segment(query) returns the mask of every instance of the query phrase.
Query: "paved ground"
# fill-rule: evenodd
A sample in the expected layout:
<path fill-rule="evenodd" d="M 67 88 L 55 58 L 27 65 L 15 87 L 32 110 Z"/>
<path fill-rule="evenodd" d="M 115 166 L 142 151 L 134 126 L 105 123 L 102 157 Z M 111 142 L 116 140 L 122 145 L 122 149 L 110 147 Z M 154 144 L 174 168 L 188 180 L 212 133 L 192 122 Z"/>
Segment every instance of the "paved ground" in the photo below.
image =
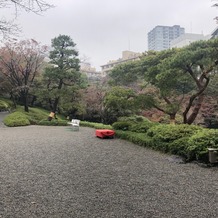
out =
<path fill-rule="evenodd" d="M 218 217 L 218 168 L 202 168 L 196 164 L 183 164 L 173 161 L 171 156 L 147 149 L 119 139 L 102 140 L 95 137 L 94 130 L 90 128 L 81 127 L 79 132 L 73 132 L 70 127 L 51 127 L 29 126 L 28 127 L 0 128 L 0 217 L 5 218 L 92 218 L 155 218 L 159 217 L 168 218 L 193 218 L 207 218 Z"/>

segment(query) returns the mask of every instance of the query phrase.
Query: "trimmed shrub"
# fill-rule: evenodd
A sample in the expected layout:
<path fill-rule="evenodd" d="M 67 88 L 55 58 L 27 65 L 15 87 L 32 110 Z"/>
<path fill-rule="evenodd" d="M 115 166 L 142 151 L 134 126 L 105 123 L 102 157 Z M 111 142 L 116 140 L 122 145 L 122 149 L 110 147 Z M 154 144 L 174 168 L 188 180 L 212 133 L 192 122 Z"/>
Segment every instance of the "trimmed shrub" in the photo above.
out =
<path fill-rule="evenodd" d="M 0 111 L 7 111 L 9 108 L 9 106 L 5 101 L 1 100 L 0 101 Z"/>
<path fill-rule="evenodd" d="M 172 146 L 170 146 L 170 143 L 174 142 L 174 141 L 184 137 L 189 137 L 196 133 L 197 131 L 202 130 L 202 128 L 198 126 L 182 124 L 180 125 L 162 124 L 163 125 L 159 125 L 151 127 L 147 132 L 147 136 L 151 137 L 152 138 L 151 143 L 152 143 L 151 146 L 155 149 L 160 150 L 166 152 L 170 152 L 171 149 L 172 151 Z"/>
<path fill-rule="evenodd" d="M 147 132 L 148 129 L 155 125 L 158 125 L 158 123 L 154 123 L 150 121 L 146 118 L 142 116 L 133 116 L 129 117 L 123 117 L 119 118 L 118 122 L 116 122 L 112 125 L 114 129 L 119 130 L 130 131 L 139 133 L 143 133 Z"/>
<path fill-rule="evenodd" d="M 135 124 L 135 123 L 130 126 L 129 130 L 133 132 L 142 133 L 146 133 L 148 130 L 149 129 L 153 126 L 159 125 L 157 124 L 159 123 L 155 123 L 144 121 L 142 122 L 140 122 Z"/>
<path fill-rule="evenodd" d="M 207 129 L 203 129 L 203 130 L 198 132 L 194 135 L 189 138 L 188 142 L 189 146 L 188 146 L 186 151 L 187 153 L 188 160 L 197 160 L 203 162 L 208 162 L 208 148 L 218 148 L 218 130 Z"/>
<path fill-rule="evenodd" d="M 122 139 L 127 140 L 134 143 L 135 144 L 142 146 L 149 147 L 151 143 L 150 142 L 151 139 L 150 138 L 145 136 L 145 134 L 141 133 L 137 133 L 129 131 L 125 131 L 117 130 L 116 132 L 116 136 Z"/>
<path fill-rule="evenodd" d="M 119 121 L 112 124 L 113 129 L 118 130 L 128 131 L 130 128 L 132 124 L 132 122 L 126 121 Z"/>
<path fill-rule="evenodd" d="M 89 127 L 97 129 L 112 129 L 112 126 L 111 125 L 107 125 L 100 123 L 90 122 L 84 121 L 80 121 L 80 125 L 82 126 Z"/>
<path fill-rule="evenodd" d="M 38 122 L 38 125 L 51 126 L 67 126 L 67 124 L 68 126 L 67 121 L 60 120 L 56 119 L 54 119 L 50 121 L 46 120 L 42 120 Z"/>
<path fill-rule="evenodd" d="M 187 153 L 187 149 L 189 146 L 189 141 L 188 143 L 189 137 L 183 137 L 178 139 L 177 139 L 170 143 L 168 147 L 170 153 L 178 155 L 184 157 L 186 159 L 188 158 Z"/>
<path fill-rule="evenodd" d="M 118 121 L 124 121 L 129 122 L 127 121 L 133 122 L 137 122 L 135 123 L 140 122 L 147 121 L 148 122 L 152 122 L 150 121 L 146 118 L 142 116 L 141 116 L 133 115 L 135 116 L 123 117 L 118 118 Z"/>
<path fill-rule="evenodd" d="M 11 127 L 22 126 L 30 125 L 30 123 L 26 115 L 20 112 L 14 112 L 10 114 L 6 117 L 5 118 L 3 121 L 3 123 L 7 126 Z"/>

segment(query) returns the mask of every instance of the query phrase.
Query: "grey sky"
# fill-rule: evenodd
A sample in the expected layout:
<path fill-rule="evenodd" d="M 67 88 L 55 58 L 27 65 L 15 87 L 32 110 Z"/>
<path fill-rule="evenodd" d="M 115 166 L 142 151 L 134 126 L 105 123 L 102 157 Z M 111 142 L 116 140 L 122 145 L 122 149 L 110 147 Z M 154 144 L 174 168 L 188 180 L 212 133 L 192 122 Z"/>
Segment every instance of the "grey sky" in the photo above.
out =
<path fill-rule="evenodd" d="M 121 55 L 122 51 L 127 50 L 138 52 L 143 52 L 147 50 L 147 33 L 157 25 L 166 25 L 171 26 L 177 24 L 185 28 L 186 32 L 198 33 L 206 35 L 211 33 L 217 26 L 214 18 L 217 14 L 218 9 L 211 7 L 214 1 L 208 0 L 117 0 L 48 0 L 46 1 L 57 6 L 44 13 L 43 16 L 38 16 L 31 13 L 22 12 L 17 21 L 23 27 L 23 34 L 22 38 L 27 39 L 32 38 L 44 44 L 50 45 L 51 39 L 61 34 L 69 35 L 77 45 L 80 55 L 88 57 L 91 64 L 99 70 L 100 66 L 111 60 L 118 59 Z"/>

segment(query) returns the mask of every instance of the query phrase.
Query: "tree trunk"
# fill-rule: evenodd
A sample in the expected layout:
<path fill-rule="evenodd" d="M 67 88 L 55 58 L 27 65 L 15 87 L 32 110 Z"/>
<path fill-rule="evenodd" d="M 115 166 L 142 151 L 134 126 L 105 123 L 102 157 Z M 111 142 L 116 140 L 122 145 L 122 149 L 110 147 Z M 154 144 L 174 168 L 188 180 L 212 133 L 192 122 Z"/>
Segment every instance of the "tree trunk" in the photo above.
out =
<path fill-rule="evenodd" d="M 189 118 L 187 113 L 185 114 L 184 115 L 184 123 L 188 124 L 192 124 L 196 118 L 199 112 L 199 111 L 201 108 L 204 98 L 204 94 L 200 94 L 202 95 L 199 95 L 196 103 L 190 115 L 189 114 Z"/>
<path fill-rule="evenodd" d="M 53 112 L 56 113 L 59 101 L 59 97 L 58 97 L 56 98 L 55 98 L 53 106 Z"/>
<path fill-rule="evenodd" d="M 25 112 L 29 112 L 28 103 L 28 92 L 26 91 L 22 91 L 20 94 L 21 102 L 23 103 L 24 109 Z"/>
<path fill-rule="evenodd" d="M 170 124 L 171 124 L 175 125 L 176 121 L 175 116 L 176 118 L 176 114 L 170 114 Z"/>

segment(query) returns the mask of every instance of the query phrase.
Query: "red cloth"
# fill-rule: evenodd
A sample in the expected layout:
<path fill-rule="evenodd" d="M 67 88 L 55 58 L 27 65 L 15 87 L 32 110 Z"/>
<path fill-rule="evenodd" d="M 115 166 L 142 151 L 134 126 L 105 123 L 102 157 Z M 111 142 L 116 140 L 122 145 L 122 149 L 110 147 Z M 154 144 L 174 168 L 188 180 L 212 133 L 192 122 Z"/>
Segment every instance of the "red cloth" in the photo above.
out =
<path fill-rule="evenodd" d="M 100 129 L 96 130 L 96 136 L 102 138 L 113 138 L 115 134 L 115 131 L 106 129 Z"/>

